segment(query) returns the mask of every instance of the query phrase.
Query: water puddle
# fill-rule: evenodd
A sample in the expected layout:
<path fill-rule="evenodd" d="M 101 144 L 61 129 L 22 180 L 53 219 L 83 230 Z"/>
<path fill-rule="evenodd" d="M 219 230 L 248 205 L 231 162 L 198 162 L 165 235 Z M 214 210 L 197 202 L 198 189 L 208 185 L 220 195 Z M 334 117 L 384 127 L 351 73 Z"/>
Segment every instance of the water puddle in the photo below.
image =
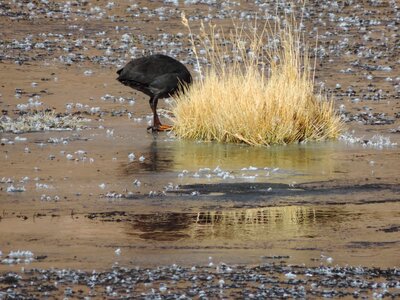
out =
<path fill-rule="evenodd" d="M 215 178 L 264 181 L 271 178 L 279 181 L 294 180 L 298 177 L 300 181 L 328 179 L 341 176 L 347 173 L 356 173 L 358 168 L 354 166 L 362 161 L 364 174 L 375 169 L 381 169 L 380 163 L 384 163 L 382 159 L 375 161 L 373 159 L 380 156 L 392 156 L 398 152 L 392 149 L 378 151 L 355 145 L 347 145 L 342 142 L 329 142 L 267 147 L 252 147 L 244 145 L 238 145 L 175 140 L 159 136 L 148 138 L 148 147 L 139 150 L 139 155 L 144 157 L 143 162 L 137 159 L 131 162 L 125 162 L 121 164 L 122 176 L 153 172 L 180 172 L 181 177 L 201 179 Z M 228 171 L 231 176 L 226 176 Z M 351 159 L 352 165 L 348 165 Z M 394 157 L 390 159 L 394 161 Z"/>
<path fill-rule="evenodd" d="M 338 142 L 312 143 L 301 145 L 261 147 L 180 141 L 165 134 L 147 134 L 144 127 L 111 122 L 109 126 L 115 126 L 113 136 L 96 128 L 79 133 L 53 132 L 23 134 L 21 141 L 3 146 L 2 163 L 5 167 L 0 170 L 2 202 L 2 218 L 0 222 L 0 243 L 4 260 L 10 251 L 29 250 L 37 257 L 31 266 L 54 267 L 107 268 L 116 262 L 120 263 L 148 265 L 178 263 L 184 264 L 207 263 L 209 257 L 216 261 L 235 263 L 259 263 L 271 257 L 282 257 L 289 263 L 317 264 L 332 262 L 340 264 L 392 266 L 399 263 L 395 252 L 399 249 L 398 226 L 400 192 L 397 173 L 400 168 L 397 149 L 375 150 Z"/>
<path fill-rule="evenodd" d="M 111 211 L 59 217 L 40 216 L 26 220 L 15 217 L 3 218 L 0 222 L 0 233 L 3 253 L 5 257 L 8 250 L 28 249 L 40 258 L 34 260 L 30 265 L 45 267 L 67 265 L 79 265 L 83 268 L 97 267 L 109 267 L 115 262 L 128 264 L 135 263 L 153 265 L 166 263 L 191 264 L 203 264 L 209 259 L 233 263 L 259 263 L 270 259 L 309 265 L 328 264 L 361 264 L 367 266 L 392 266 L 400 263 L 396 253 L 400 243 L 398 236 L 398 220 L 400 216 L 399 203 L 388 203 L 385 208 L 377 204 L 361 205 L 295 206 L 224 209 L 193 212 L 164 212 L 143 214 L 132 211 Z M 10 266 L 3 263 L 2 268 Z"/>
<path fill-rule="evenodd" d="M 321 174 L 329 175 L 335 171 L 336 162 L 333 156 L 338 149 L 343 148 L 343 144 L 331 143 L 288 146 L 260 147 L 254 147 L 235 145 L 226 145 L 215 143 L 206 143 L 172 140 L 161 140 L 157 138 L 151 142 L 149 146 L 140 153 L 146 159 L 142 161 L 138 160 L 122 164 L 123 175 L 130 175 L 151 172 L 180 172 L 181 177 L 201 179 L 210 179 L 219 177 L 223 179 L 265 180 L 269 176 L 280 179 L 290 176 L 301 176 Z"/>

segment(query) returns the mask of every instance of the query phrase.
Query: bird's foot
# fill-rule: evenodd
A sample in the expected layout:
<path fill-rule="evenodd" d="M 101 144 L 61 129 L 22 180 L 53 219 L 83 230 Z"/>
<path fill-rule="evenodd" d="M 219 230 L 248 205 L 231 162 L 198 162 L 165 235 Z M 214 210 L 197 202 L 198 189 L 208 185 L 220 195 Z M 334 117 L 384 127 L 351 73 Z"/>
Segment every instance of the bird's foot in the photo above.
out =
<path fill-rule="evenodd" d="M 158 129 L 158 131 L 169 131 L 173 130 L 173 126 L 167 125 L 160 125 Z"/>
<path fill-rule="evenodd" d="M 156 132 L 167 131 L 171 131 L 173 128 L 173 126 L 167 125 L 161 125 L 161 124 L 157 126 L 151 126 L 147 127 L 148 132 L 150 129 L 153 133 Z"/>

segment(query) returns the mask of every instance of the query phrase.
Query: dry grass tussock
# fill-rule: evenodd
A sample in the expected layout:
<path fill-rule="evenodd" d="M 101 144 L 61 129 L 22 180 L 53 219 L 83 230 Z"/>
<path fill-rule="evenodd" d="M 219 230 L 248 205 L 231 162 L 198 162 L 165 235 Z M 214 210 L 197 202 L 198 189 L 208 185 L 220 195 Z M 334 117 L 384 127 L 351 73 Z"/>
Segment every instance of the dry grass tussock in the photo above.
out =
<path fill-rule="evenodd" d="M 333 139 L 337 138 L 342 128 L 342 123 L 335 113 L 332 102 L 326 96 L 314 94 L 314 77 L 308 53 L 308 49 L 302 42 L 302 36 L 295 30 L 294 19 L 284 24 L 277 23 L 273 26 L 267 23 L 262 29 L 256 29 L 258 24 L 253 24 L 249 27 L 235 25 L 233 30 L 227 35 L 221 30 L 217 31 L 215 26 L 201 26 L 200 40 L 192 41 L 193 50 L 198 62 L 196 67 L 200 72 L 200 79 L 190 86 L 186 93 L 176 96 L 173 108 L 175 134 L 181 138 L 260 145 L 283 144 L 304 141 Z M 209 66 L 203 71 L 199 63 L 198 48 L 202 49 L 200 54 L 204 54 Z M 184 25 L 190 30 L 187 19 L 182 15 Z"/>

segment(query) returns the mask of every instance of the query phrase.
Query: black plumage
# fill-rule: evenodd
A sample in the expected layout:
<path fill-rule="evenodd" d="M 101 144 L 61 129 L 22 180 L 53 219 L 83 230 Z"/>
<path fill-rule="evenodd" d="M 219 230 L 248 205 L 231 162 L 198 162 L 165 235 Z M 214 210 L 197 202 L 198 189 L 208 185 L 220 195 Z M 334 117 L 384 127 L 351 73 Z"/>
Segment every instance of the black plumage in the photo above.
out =
<path fill-rule="evenodd" d="M 175 59 L 165 55 L 157 54 L 134 59 L 127 64 L 121 69 L 117 71 L 118 76 L 117 80 L 123 84 L 144 93 L 150 97 L 149 101 L 153 114 L 153 125 L 148 128 L 157 131 L 167 130 L 171 128 L 170 126 L 162 125 L 157 114 L 157 109 L 158 99 L 171 97 L 178 92 L 184 92 L 185 88 L 193 81 L 190 73 L 184 65 Z"/>

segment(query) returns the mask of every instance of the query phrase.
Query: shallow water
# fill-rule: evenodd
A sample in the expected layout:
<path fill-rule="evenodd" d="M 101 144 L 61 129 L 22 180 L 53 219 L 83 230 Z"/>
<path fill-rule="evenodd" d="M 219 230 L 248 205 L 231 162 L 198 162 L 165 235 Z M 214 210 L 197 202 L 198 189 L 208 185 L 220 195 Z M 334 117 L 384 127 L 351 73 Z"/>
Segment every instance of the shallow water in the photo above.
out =
<path fill-rule="evenodd" d="M 37 258 L 28 267 L 66 267 L 86 269 L 108 268 L 116 262 L 122 265 L 207 264 L 210 256 L 212 262 L 256 264 L 277 257 L 286 262 L 310 265 L 329 264 L 390 267 L 399 264 L 398 254 L 399 186 L 398 182 L 399 154 L 397 147 L 380 150 L 337 142 L 313 143 L 301 145 L 262 147 L 181 141 L 165 133 L 153 135 L 145 132 L 146 124 L 110 119 L 103 125 L 114 130 L 111 136 L 103 129 L 88 129 L 77 132 L 52 132 L 19 134 L 28 140 L 2 145 L 1 165 L 2 213 L 0 224 L 0 240 L 4 259 L 10 251 L 31 250 Z M 24 186 L 25 192 L 7 192 L 7 177 L 16 187 Z M 21 263 L 13 265 L 1 264 L 2 270 L 19 269 L 26 264 Z M 68 143 L 49 143 L 50 138 L 57 139 L 66 138 Z M 2 138 L 13 140 L 14 134 L 3 134 Z M 127 156 L 134 152 L 136 157 L 132 162 Z M 121 249 L 121 255 L 115 255 L 115 249 Z M 74 159 L 67 159 L 67 154 L 73 155 Z"/>
<path fill-rule="evenodd" d="M 397 253 L 399 245 L 397 220 L 400 216 L 398 203 L 387 203 L 383 209 L 381 204 L 355 205 L 305 206 L 291 206 L 248 208 L 234 208 L 192 212 L 169 212 L 140 213 L 128 210 L 67 216 L 38 216 L 26 219 L 15 217 L 2 218 L 0 230 L 3 242 L 8 241 L 7 246 L 13 249 L 29 249 L 40 257 L 29 266 L 48 267 L 77 267 L 85 269 L 110 267 L 114 263 L 153 266 L 164 264 L 207 264 L 208 260 L 215 262 L 255 264 L 273 260 L 313 266 L 337 264 L 342 266 L 350 264 L 355 265 L 389 267 L 400 263 Z M 115 254 L 116 249 L 122 250 L 120 255 Z M 11 267 L 3 265 L 3 271 Z M 16 264 L 17 269 L 25 264 Z"/>

